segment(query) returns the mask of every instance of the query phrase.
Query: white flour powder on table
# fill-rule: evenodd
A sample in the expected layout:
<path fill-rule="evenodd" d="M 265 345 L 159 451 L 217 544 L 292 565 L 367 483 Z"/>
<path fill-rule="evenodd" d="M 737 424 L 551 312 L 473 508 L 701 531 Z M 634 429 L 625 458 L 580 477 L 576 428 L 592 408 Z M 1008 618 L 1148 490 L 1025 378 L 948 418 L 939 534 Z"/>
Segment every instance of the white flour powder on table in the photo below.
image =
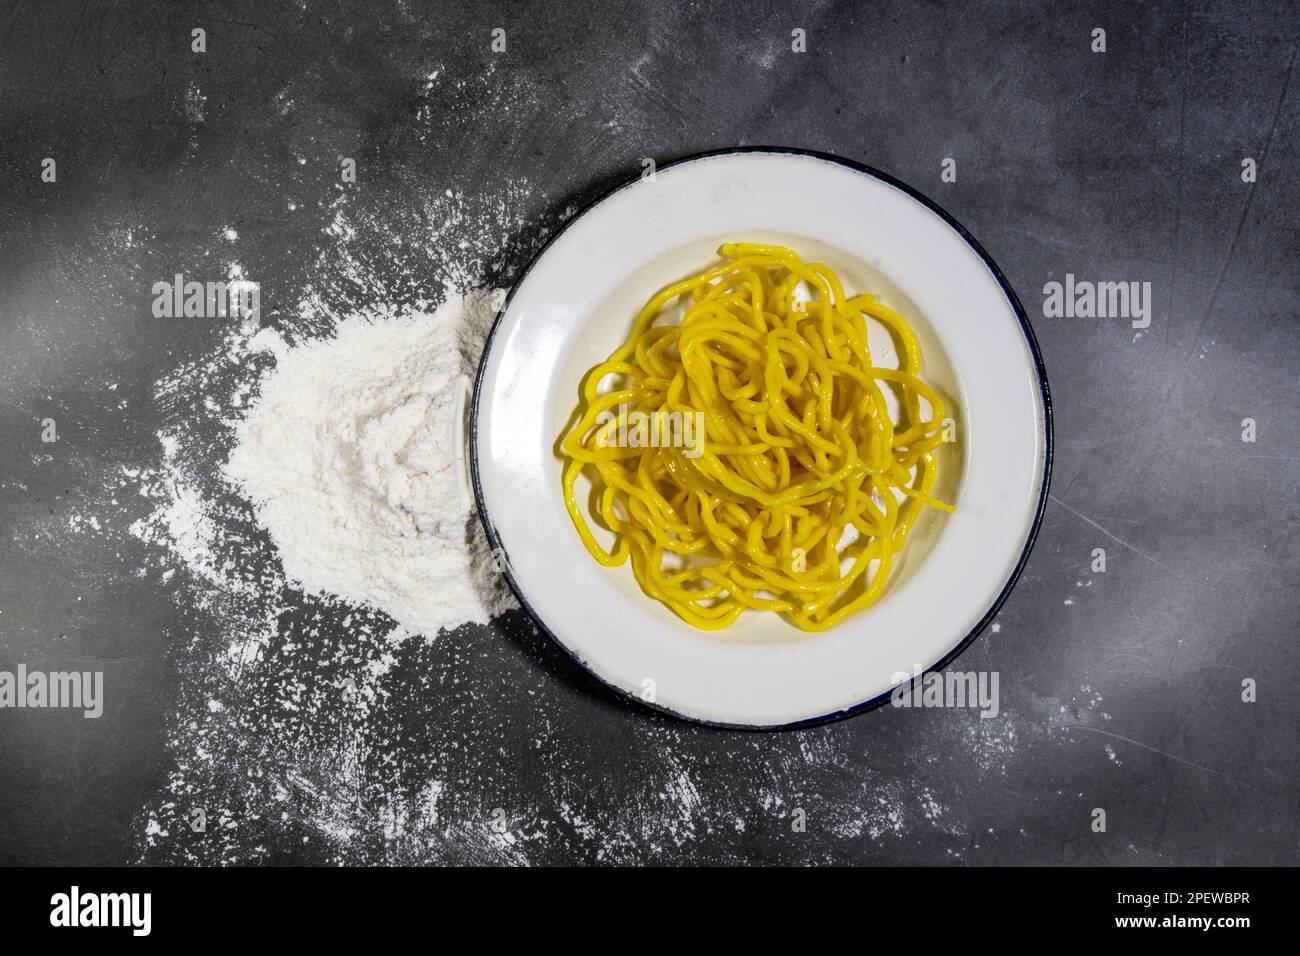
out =
<path fill-rule="evenodd" d="M 273 353 L 277 364 L 261 381 L 260 396 L 237 431 L 237 444 L 224 471 L 255 505 L 257 516 L 278 550 L 286 576 L 306 592 L 326 594 L 380 609 L 409 629 L 432 636 L 466 622 L 482 623 L 512 606 L 463 490 L 463 420 L 458 421 L 467 377 L 472 374 L 502 293 L 479 290 L 463 295 L 449 290 L 447 299 L 434 313 L 399 316 L 358 314 L 342 320 L 330 338 L 305 341 L 291 349 L 274 330 L 263 330 L 250 345 Z"/>
<path fill-rule="evenodd" d="M 547 170 L 542 184 L 509 173 L 533 162 L 522 155 L 497 155 L 489 176 L 476 169 L 506 115 L 525 126 L 554 126 L 555 115 L 529 71 L 501 69 L 496 57 L 477 75 L 460 63 L 417 63 L 408 77 L 418 155 L 396 154 L 382 182 L 323 191 L 311 171 L 332 170 L 353 132 L 290 123 L 311 134 L 286 141 L 303 173 L 286 178 L 282 206 L 215 228 L 208 246 L 176 236 L 169 211 L 89 228 L 109 258 L 76 258 L 89 301 L 119 305 L 101 323 L 108 338 L 159 276 L 244 277 L 266 283 L 262 301 L 277 332 L 203 324 L 169 327 L 149 368 L 152 386 L 136 389 L 110 364 L 90 375 L 128 434 L 143 427 L 156 434 L 157 445 L 132 439 L 89 454 L 61 444 L 31 464 L 77 483 L 12 529 L 19 553 L 99 556 L 95 571 L 59 562 L 100 610 L 117 612 L 119 589 L 141 602 L 121 625 L 139 637 L 154 631 L 172 677 L 159 685 L 165 755 L 149 772 L 161 778 L 137 814 L 133 859 L 142 864 L 462 864 L 552 862 L 744 862 L 747 840 L 789 831 L 793 813 L 810 820 L 807 836 L 781 842 L 796 863 L 823 864 L 858 858 L 874 844 L 957 859 L 994 835 L 971 831 L 943 804 L 1015 773 L 1030 746 L 1062 746 L 1050 726 L 1068 701 L 1044 697 L 985 722 L 955 710 L 916 712 L 921 732 L 881 716 L 776 736 L 729 735 L 620 708 L 563 675 L 569 666 L 521 614 L 449 632 L 512 604 L 501 574 L 485 586 L 483 535 L 445 470 L 453 381 L 473 371 L 491 316 L 478 293 L 448 293 L 508 279 L 547 236 L 557 201 L 581 182 L 580 170 Z M 593 114 L 583 103 L 567 120 L 601 122 L 627 155 L 648 123 L 645 92 L 656 68 L 643 61 Z M 314 90 L 293 80 L 275 99 L 286 117 L 318 106 Z M 152 700 L 109 695 L 126 719 L 150 720 Z M 1099 727 L 1111 716 L 1094 707 L 1076 716 Z M 295 243 L 286 253 L 266 254 L 287 236 Z M 121 666 L 162 668 L 151 656 Z"/>

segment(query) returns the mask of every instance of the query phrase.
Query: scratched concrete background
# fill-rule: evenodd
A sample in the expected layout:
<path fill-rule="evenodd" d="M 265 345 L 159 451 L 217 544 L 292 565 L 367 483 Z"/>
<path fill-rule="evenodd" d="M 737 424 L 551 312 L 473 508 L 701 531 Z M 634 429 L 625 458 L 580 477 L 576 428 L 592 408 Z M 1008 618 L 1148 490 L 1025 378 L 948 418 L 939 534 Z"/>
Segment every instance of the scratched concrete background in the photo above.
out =
<path fill-rule="evenodd" d="M 659 862 L 1202 864 L 1297 862 L 1300 578 L 1300 218 L 1297 214 L 1300 10 L 1293 4 L 771 3 L 613 4 L 363 3 L 95 4 L 14 1 L 0 11 L 0 669 L 103 669 L 109 698 L 99 721 L 60 711 L 0 711 L 0 862 L 94 864 L 130 862 Z M 157 430 L 178 412 L 158 403 L 155 382 L 218 345 L 218 329 L 151 317 L 149 285 L 178 271 L 224 268 L 218 236 L 228 227 L 275 323 L 336 231 L 339 157 L 357 157 L 361 172 L 346 209 L 363 228 L 351 247 L 382 261 L 412 222 L 408 212 L 448 188 L 508 215 L 487 280 L 509 283 L 563 215 L 656 158 L 740 144 L 796 145 L 837 153 L 890 172 L 939 201 L 985 245 L 1025 302 L 1043 350 L 1055 404 L 1057 451 L 1051 498 L 1036 550 L 996 623 L 958 663 L 1001 673 L 1002 715 L 884 709 L 819 729 L 770 736 L 691 727 L 619 703 L 570 665 L 517 614 L 402 650 L 346 768 L 321 766 L 301 787 L 274 781 L 280 753 L 254 741 L 261 703 L 294 675 L 271 667 L 257 687 L 229 689 L 223 753 L 197 755 L 188 731 L 204 719 L 201 648 L 223 640 L 221 615 L 191 606 L 187 571 L 159 576 L 140 542 L 110 531 L 148 518 L 150 503 L 105 492 L 105 473 L 158 458 Z M 1154 320 L 1140 335 L 1126 320 L 1043 318 L 1042 287 L 1064 277 L 1151 282 Z M 285 737 L 319 745 L 323 727 L 352 720 L 319 702 Z M 338 616 L 316 634 L 314 649 L 349 641 Z M 213 815 L 207 832 L 192 832 L 184 795 Z M 40 182 L 40 161 L 57 157 L 57 183 Z M 939 181 L 944 157 L 958 160 L 957 183 Z M 45 417 L 59 422 L 59 442 L 40 442 Z M 791 29 L 807 30 L 808 52 L 791 52 Z M 190 51 L 192 28 L 207 30 L 207 53 Z M 506 52 L 489 50 L 496 26 L 507 30 Z M 1091 832 L 1094 807 L 1107 811 L 1106 833 Z M 1095 27 L 1106 29 L 1106 53 L 1090 51 Z M 1094 548 L 1107 550 L 1105 573 L 1090 568 Z M 1257 182 L 1243 182 L 1243 158 L 1256 160 Z M 1257 681 L 1258 702 L 1242 702 L 1245 679 Z M 284 626 L 317 613 L 304 601 Z M 265 792 L 284 812 L 261 813 Z"/>

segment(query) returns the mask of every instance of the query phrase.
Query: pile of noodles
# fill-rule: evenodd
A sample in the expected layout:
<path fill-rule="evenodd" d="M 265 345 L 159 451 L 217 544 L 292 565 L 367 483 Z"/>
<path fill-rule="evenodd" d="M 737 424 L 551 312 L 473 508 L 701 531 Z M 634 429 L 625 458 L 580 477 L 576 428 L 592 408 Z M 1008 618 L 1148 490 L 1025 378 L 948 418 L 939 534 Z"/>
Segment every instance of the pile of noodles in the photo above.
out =
<path fill-rule="evenodd" d="M 587 550 L 603 565 L 617 566 L 629 559 L 642 590 L 699 629 L 726 628 L 747 608 L 776 612 L 804 630 L 823 631 L 877 601 L 923 507 L 954 509 L 930 496 L 938 473 L 933 451 L 948 437 L 943 399 L 919 378 L 921 356 L 915 335 L 904 318 L 869 295 L 847 296 L 833 270 L 780 247 L 734 242 L 720 247 L 723 263 L 661 291 L 640 311 L 627 342 L 585 376 L 571 425 L 560 439 L 565 504 Z M 867 316 L 885 324 L 899 344 L 900 368 L 873 367 L 868 341 Z M 585 468 L 593 483 L 587 508 L 576 499 L 575 482 Z M 656 322 L 683 296 L 689 304 L 679 324 Z M 596 540 L 587 516 L 615 538 L 609 551 Z M 886 391 L 897 397 L 898 422 L 888 412 Z"/>

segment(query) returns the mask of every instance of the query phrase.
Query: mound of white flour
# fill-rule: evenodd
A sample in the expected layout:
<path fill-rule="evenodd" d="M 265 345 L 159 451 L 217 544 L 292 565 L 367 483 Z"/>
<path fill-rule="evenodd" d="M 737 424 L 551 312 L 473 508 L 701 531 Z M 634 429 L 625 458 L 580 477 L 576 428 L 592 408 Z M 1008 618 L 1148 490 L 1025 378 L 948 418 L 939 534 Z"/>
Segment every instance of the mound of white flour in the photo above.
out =
<path fill-rule="evenodd" d="M 308 340 L 292 348 L 273 330 L 260 331 L 251 345 L 274 353 L 277 365 L 261 381 L 260 397 L 240 426 L 225 472 L 250 500 L 279 552 L 286 576 L 310 593 L 324 593 L 381 609 L 407 628 L 430 636 L 468 621 L 482 623 L 512 605 L 456 470 L 463 427 L 456 415 L 467 375 L 471 379 L 500 294 L 482 290 L 462 295 L 454 293 L 434 313 L 402 316 L 359 314 L 340 321 L 332 338 Z"/>

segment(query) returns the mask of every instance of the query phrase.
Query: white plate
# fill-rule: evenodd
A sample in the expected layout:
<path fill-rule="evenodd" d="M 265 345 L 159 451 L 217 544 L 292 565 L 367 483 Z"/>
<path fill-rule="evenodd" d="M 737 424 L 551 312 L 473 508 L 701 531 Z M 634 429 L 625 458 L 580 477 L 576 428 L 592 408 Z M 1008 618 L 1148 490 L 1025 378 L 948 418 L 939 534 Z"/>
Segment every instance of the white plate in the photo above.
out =
<path fill-rule="evenodd" d="M 807 724 L 866 709 L 885 700 L 903 675 L 945 666 L 991 619 L 1023 566 L 1041 518 L 1051 460 L 1050 401 L 1037 347 L 1019 304 L 994 264 L 966 232 L 934 203 L 883 174 L 831 156 L 773 148 L 706 154 L 661 167 L 653 180 L 639 179 L 612 192 L 569 223 L 539 254 L 502 307 L 484 354 L 475 390 L 470 454 L 480 517 L 520 602 L 547 633 L 603 682 L 634 697 L 684 717 L 726 726 L 773 727 Z M 639 590 L 630 567 L 604 569 L 586 553 L 563 505 L 555 443 L 577 401 L 579 378 L 625 340 L 637 311 L 655 291 L 710 264 L 725 240 L 774 240 L 835 267 L 849 292 L 875 292 L 909 319 L 922 342 L 923 375 L 953 401 L 959 441 L 945 448 L 938 494 L 957 503 L 955 515 L 930 511 L 911 536 L 901 567 L 879 603 L 823 634 L 804 634 L 774 614 L 749 612 L 720 633 L 694 630 Z"/>

